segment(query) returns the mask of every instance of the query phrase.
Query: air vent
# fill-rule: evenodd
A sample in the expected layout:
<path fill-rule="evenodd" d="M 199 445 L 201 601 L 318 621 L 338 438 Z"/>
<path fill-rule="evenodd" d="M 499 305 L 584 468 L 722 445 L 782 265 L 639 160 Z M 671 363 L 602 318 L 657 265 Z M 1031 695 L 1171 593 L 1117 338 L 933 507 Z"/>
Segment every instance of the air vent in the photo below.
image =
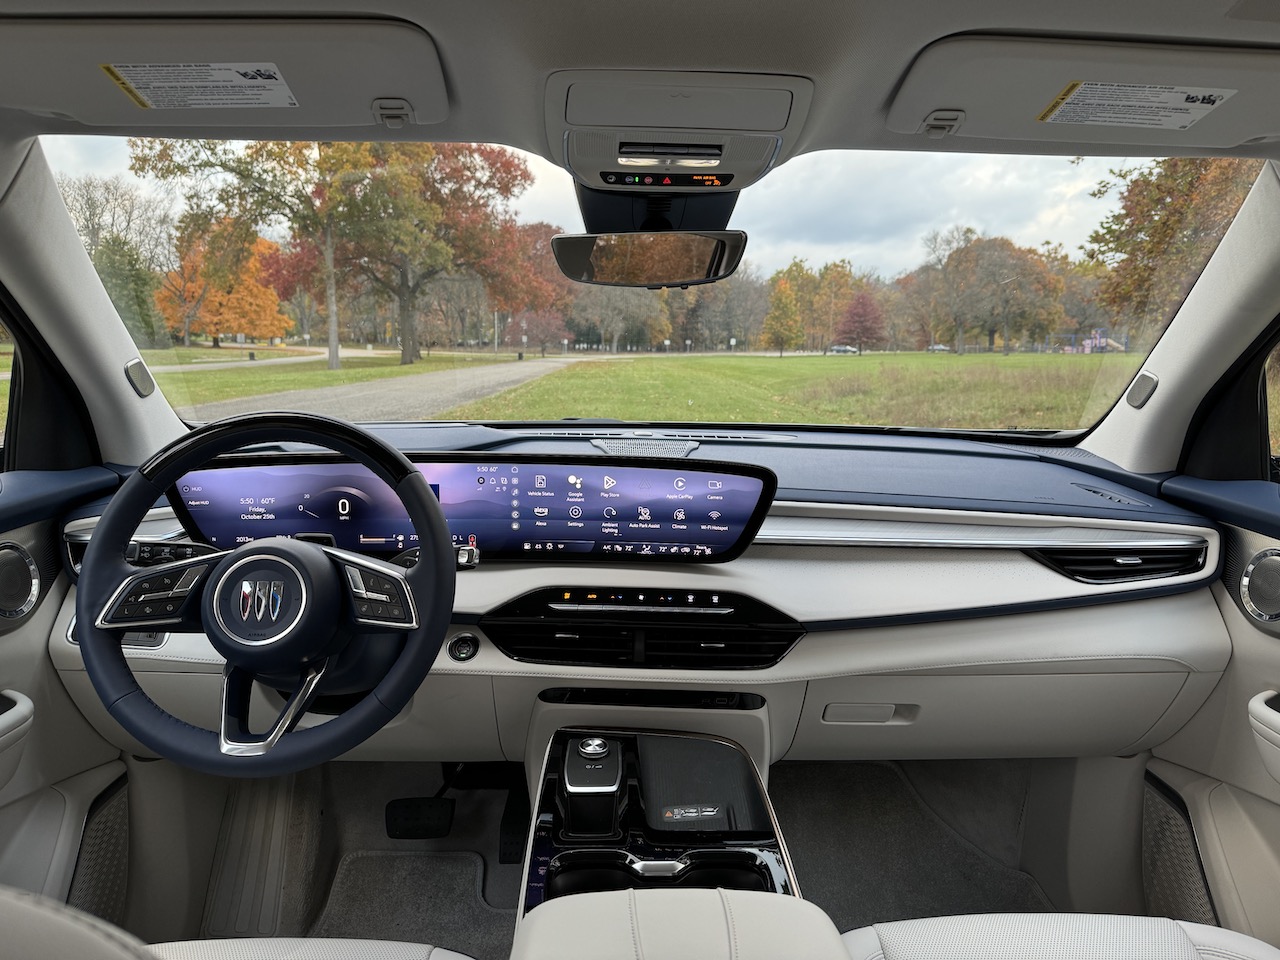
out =
<path fill-rule="evenodd" d="M 633 666 L 636 661 L 635 653 L 636 639 L 634 630 L 621 627 L 593 627 L 563 623 L 500 623 L 495 621 L 485 623 L 486 632 L 502 652 L 513 659 L 539 663 L 593 666 Z"/>
<path fill-rule="evenodd" d="M 711 591 L 571 588 L 539 591 L 513 601 L 481 619 L 480 626 L 498 649 L 515 660 L 548 664 L 653 669 L 743 669 L 768 667 L 778 662 L 804 633 L 800 623 L 748 597 Z"/>
<path fill-rule="evenodd" d="M 619 157 L 690 158 L 720 158 L 724 152 L 720 144 L 687 144 L 620 142 L 618 149 Z"/>
<path fill-rule="evenodd" d="M 1181 576 L 1198 572 L 1204 569 L 1206 548 L 1201 544 L 1175 547 L 1102 548 L 1054 548 L 1026 552 L 1033 558 L 1060 573 L 1081 582 L 1098 584 L 1135 581 Z"/>

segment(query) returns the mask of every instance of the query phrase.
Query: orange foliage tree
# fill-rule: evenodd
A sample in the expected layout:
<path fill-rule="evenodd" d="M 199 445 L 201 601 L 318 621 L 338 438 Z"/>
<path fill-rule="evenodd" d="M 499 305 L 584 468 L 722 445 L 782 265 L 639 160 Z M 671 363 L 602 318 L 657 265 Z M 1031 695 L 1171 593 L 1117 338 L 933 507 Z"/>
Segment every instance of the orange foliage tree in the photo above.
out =
<path fill-rule="evenodd" d="M 202 240 L 194 240 L 179 251 L 179 264 L 167 273 L 156 295 L 157 305 L 171 330 L 187 335 L 194 330 L 213 336 L 232 336 L 240 334 L 253 340 L 285 336 L 293 323 L 280 309 L 279 296 L 266 280 L 264 262 L 277 252 L 277 244 L 257 236 L 235 269 L 225 270 L 210 257 L 210 245 Z"/>

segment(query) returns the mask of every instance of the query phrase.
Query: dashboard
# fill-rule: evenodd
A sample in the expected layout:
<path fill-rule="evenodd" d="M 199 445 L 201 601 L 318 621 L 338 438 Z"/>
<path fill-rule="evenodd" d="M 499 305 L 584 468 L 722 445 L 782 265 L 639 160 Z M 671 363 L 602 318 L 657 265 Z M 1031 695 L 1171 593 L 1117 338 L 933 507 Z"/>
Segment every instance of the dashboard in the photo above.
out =
<path fill-rule="evenodd" d="M 351 756 L 372 759 L 508 759 L 537 768 L 550 730 L 577 723 L 688 729 L 728 737 L 746 745 L 762 767 L 781 758 L 1110 755 L 1145 749 L 1176 731 L 1212 691 L 1232 650 L 1211 590 L 1224 566 L 1224 536 L 1211 523 L 1075 452 L 953 439 L 753 430 L 706 432 L 569 424 L 517 431 L 457 424 L 384 424 L 370 427 L 415 462 L 441 503 L 455 545 L 479 547 L 480 563 L 458 571 L 452 619 L 444 645 L 413 707 Z M 300 444 L 275 444 L 219 459 L 181 479 L 135 535 L 140 565 L 271 536 L 300 536 L 389 561 L 414 551 L 413 530 L 391 490 L 367 470 Z M 158 631 L 125 637 L 124 653 L 148 694 L 189 723 L 215 727 L 223 661 L 202 634 Z M 50 631 L 50 655 L 81 709 L 113 730 L 83 672 L 70 598 Z M 94 503 L 63 527 L 71 573 L 102 509 Z M 260 691 L 264 723 L 282 708 L 272 691 Z"/>
<path fill-rule="evenodd" d="M 487 560 L 619 560 L 629 562 L 722 562 L 740 555 L 760 527 L 777 485 L 771 471 L 747 465 L 619 462 L 616 458 L 586 459 L 523 458 L 426 461 L 418 465 L 441 504 L 455 546 L 478 548 Z M 213 547 L 225 548 L 271 536 L 303 538 L 363 553 L 394 556 L 417 547 L 417 536 L 396 494 L 365 467 L 348 463 L 295 459 L 291 462 L 214 467 L 189 473 L 179 480 L 170 498 L 194 534 Z"/>

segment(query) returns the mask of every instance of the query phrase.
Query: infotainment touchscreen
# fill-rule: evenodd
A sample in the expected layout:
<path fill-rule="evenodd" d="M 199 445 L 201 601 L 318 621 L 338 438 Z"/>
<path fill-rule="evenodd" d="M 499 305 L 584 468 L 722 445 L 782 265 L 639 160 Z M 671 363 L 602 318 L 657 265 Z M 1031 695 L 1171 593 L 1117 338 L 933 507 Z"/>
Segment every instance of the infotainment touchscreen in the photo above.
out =
<path fill-rule="evenodd" d="M 436 461 L 417 464 L 441 503 L 455 546 L 476 546 L 487 559 L 590 559 L 709 561 L 729 560 L 744 549 L 757 530 L 776 488 L 774 475 L 760 468 L 704 462 L 639 461 L 573 459 Z M 220 549 L 269 536 L 303 536 L 350 550 L 391 556 L 418 544 L 406 513 L 392 491 L 363 467 L 346 463 L 302 461 L 288 463 L 215 466 L 187 474 L 176 484 L 171 498 L 198 536 Z"/>

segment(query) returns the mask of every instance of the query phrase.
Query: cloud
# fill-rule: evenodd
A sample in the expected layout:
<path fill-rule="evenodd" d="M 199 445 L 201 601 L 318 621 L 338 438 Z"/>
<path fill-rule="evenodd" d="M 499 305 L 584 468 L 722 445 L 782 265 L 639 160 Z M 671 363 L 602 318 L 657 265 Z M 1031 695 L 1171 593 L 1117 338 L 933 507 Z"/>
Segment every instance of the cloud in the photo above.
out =
<path fill-rule="evenodd" d="M 75 176 L 90 174 L 109 176 L 119 173 L 130 177 L 127 142 L 126 138 L 97 136 L 41 136 L 41 145 L 49 165 L 54 172 Z"/>
<path fill-rule="evenodd" d="M 569 233 L 583 232 L 583 223 L 576 199 L 572 177 L 565 170 L 538 156 L 526 154 L 525 158 L 534 176 L 534 183 L 512 204 L 517 217 L 522 222 L 545 222 L 556 226 Z"/>
<path fill-rule="evenodd" d="M 923 258 L 922 236 L 961 223 L 987 234 L 1008 236 L 1020 245 L 1038 247 L 1042 242 L 1061 243 L 1071 253 L 1087 241 L 1088 235 L 1113 208 L 1113 201 L 1094 199 L 1087 194 L 1116 161 L 1090 159 L 1073 166 L 1066 158 L 855 152 L 825 152 L 798 157 L 742 192 L 731 226 L 749 232 L 748 257 L 767 273 L 786 265 L 794 255 L 806 258 L 814 266 L 844 257 L 859 269 L 874 269 L 888 276 L 915 268 Z"/>

